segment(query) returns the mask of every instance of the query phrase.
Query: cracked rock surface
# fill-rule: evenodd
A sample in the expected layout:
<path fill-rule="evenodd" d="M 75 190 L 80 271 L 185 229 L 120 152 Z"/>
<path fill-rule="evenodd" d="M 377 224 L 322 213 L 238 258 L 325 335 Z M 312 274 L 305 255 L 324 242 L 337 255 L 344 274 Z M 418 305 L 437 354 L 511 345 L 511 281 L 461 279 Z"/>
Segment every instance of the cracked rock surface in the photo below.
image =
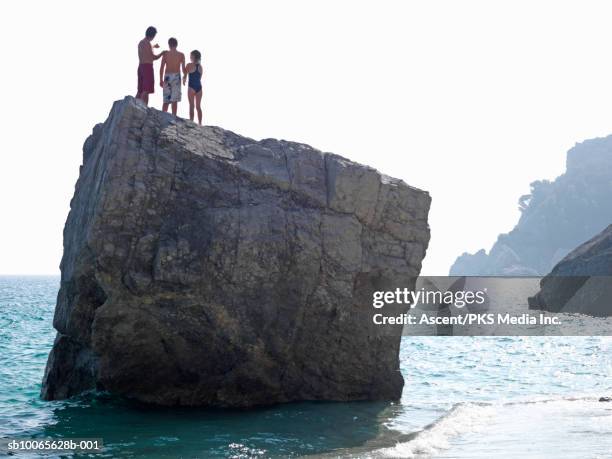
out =
<path fill-rule="evenodd" d="M 431 199 L 427 193 L 334 154 L 324 153 L 303 144 L 270 139 L 255 141 L 216 127 L 201 127 L 149 108 L 129 97 L 115 103 L 106 122 L 96 126 L 84 145 L 83 162 L 65 228 L 61 284 L 53 323 L 58 332 L 44 375 L 42 394 L 44 399 L 62 399 L 90 390 L 103 390 L 153 404 L 202 406 L 245 407 L 300 400 L 379 400 L 400 398 L 403 383 L 398 356 L 401 330 L 384 331 L 372 323 L 372 291 L 400 287 L 413 288 L 429 241 L 428 212 Z M 406 305 L 388 310 L 398 314 L 406 311 Z"/>

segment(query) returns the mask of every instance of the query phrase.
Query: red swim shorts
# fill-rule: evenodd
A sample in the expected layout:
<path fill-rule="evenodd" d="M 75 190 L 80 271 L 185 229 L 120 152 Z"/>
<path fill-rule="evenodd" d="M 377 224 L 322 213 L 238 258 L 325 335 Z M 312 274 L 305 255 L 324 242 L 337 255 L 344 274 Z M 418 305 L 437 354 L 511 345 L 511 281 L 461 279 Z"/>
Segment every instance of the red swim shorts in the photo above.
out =
<path fill-rule="evenodd" d="M 154 69 L 152 63 L 140 63 L 138 67 L 138 88 L 137 90 L 138 94 L 142 94 L 144 92 L 150 93 L 154 93 Z"/>

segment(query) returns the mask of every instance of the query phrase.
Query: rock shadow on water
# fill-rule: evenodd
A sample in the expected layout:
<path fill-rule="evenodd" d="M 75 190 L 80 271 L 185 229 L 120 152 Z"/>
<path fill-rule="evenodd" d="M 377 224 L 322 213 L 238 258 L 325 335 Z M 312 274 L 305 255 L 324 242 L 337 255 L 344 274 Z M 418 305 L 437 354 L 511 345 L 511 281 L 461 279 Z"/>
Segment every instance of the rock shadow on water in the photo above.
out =
<path fill-rule="evenodd" d="M 400 414 L 401 406 L 388 402 L 301 402 L 244 410 L 236 409 L 175 407 L 168 408 L 145 404 L 107 394 L 90 394 L 62 403 L 54 411 L 53 421 L 44 427 L 43 436 L 57 438 L 103 438 L 104 452 L 96 457 L 195 457 L 296 457 L 306 455 L 324 455 L 340 450 L 353 451 L 379 443 L 381 438 L 394 438 L 398 435 L 384 426 L 388 421 Z M 385 445 L 393 444 L 385 440 Z"/>

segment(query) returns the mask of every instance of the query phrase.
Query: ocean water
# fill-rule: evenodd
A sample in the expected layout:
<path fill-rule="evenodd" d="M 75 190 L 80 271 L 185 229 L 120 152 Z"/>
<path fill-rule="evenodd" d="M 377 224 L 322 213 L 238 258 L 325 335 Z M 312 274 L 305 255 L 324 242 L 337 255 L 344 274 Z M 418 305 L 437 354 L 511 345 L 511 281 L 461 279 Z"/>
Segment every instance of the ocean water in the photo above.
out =
<path fill-rule="evenodd" d="M 47 356 L 55 335 L 52 325 L 53 312 L 59 281 L 59 277 L 0 277 L 0 438 L 101 437 L 105 444 L 104 452 L 90 457 L 171 457 L 194 458 L 340 457 L 535 458 L 612 458 L 612 403 L 598 402 L 600 396 L 612 396 L 612 339 L 602 337 L 404 337 L 401 349 L 401 366 L 406 383 L 401 401 L 397 403 L 301 403 L 248 411 L 181 409 L 157 409 L 99 394 L 62 402 L 44 402 L 39 399 L 40 384 Z"/>

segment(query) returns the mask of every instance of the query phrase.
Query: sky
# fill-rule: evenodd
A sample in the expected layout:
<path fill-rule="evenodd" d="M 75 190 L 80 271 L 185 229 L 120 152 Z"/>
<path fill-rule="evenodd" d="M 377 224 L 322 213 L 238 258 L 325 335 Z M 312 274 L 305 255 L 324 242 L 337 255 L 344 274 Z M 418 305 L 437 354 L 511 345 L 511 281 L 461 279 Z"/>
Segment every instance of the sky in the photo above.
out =
<path fill-rule="evenodd" d="M 3 104 L 0 114 L 0 274 L 59 274 L 63 228 L 81 162 L 81 146 L 95 124 L 105 120 L 113 101 L 136 93 L 137 44 L 150 24 L 160 31 L 156 40 L 163 47 L 171 35 L 179 40 L 179 51 L 201 50 L 205 72 L 203 104 L 205 121 L 256 139 L 272 137 L 302 142 L 371 166 L 429 192 L 433 200 L 430 214 L 431 240 L 422 273 L 445 276 L 454 259 L 463 252 L 490 248 L 499 233 L 510 231 L 518 219 L 517 201 L 535 179 L 553 179 L 565 170 L 565 152 L 579 140 L 612 134 L 612 3 L 603 1 L 411 1 L 407 0 L 345 1 L 206 1 L 171 3 L 159 1 L 33 2 L 25 0 L 4 2 L 0 23 L 3 69 L 0 75 Z M 158 86 L 150 105 L 161 107 L 161 90 Z M 179 105 L 179 117 L 187 114 L 187 100 Z"/>

